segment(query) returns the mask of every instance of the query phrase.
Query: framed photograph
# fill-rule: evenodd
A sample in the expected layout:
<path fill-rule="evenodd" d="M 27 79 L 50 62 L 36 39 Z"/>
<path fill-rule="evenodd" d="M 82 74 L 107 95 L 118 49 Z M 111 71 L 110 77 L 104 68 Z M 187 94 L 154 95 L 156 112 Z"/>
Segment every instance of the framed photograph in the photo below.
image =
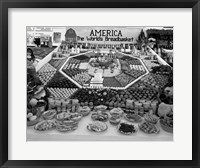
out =
<path fill-rule="evenodd" d="M 100 167 L 107 167 L 111 166 L 120 167 L 147 167 L 151 166 L 168 167 L 184 166 L 189 167 L 199 167 L 199 126 L 198 89 L 199 79 L 198 75 L 199 53 L 198 45 L 199 35 L 199 27 L 198 20 L 200 3 L 196 0 L 147 1 L 109 0 L 105 2 L 98 0 L 94 3 L 88 0 L 78 1 L 51 1 L 16 0 L 16 1 L 1 1 L 1 53 L 0 57 L 1 67 L 1 114 L 0 118 L 1 144 L 0 166 L 5 167 L 81 167 L 85 166 Z"/>

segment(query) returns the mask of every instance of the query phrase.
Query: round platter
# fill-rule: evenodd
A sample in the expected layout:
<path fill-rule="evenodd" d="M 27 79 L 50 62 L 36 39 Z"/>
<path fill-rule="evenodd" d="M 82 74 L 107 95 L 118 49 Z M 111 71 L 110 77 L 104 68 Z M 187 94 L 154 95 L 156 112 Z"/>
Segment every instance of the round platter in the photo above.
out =
<path fill-rule="evenodd" d="M 136 133 L 138 131 L 137 127 L 133 124 L 125 122 L 121 122 L 117 127 L 118 131 L 123 134 L 126 135 L 130 135 Z M 130 129 L 128 130 L 133 129 L 134 129 L 134 132 L 130 131 L 125 132 L 125 131 L 122 130 L 122 126 L 124 130 L 125 129 Z"/>
<path fill-rule="evenodd" d="M 136 114 L 126 114 L 124 117 L 127 121 L 135 123 L 138 123 L 142 121 L 142 117 Z"/>
<path fill-rule="evenodd" d="M 107 130 L 108 128 L 107 124 L 103 122 L 97 121 L 94 122 L 87 125 L 87 129 L 92 132 L 98 132 L 96 133 L 100 132 L 103 132 Z"/>
<path fill-rule="evenodd" d="M 144 123 L 139 124 L 139 129 L 143 132 L 147 134 L 158 134 L 160 132 L 160 128 L 159 130 L 158 126 L 155 125 L 147 122 L 142 122 Z M 147 128 L 150 127 L 150 126 L 155 129 L 156 129 L 156 130 L 152 132 L 148 131 Z M 152 131 L 152 129 L 148 129 L 151 130 Z M 145 129 L 146 127 L 146 131 Z"/>

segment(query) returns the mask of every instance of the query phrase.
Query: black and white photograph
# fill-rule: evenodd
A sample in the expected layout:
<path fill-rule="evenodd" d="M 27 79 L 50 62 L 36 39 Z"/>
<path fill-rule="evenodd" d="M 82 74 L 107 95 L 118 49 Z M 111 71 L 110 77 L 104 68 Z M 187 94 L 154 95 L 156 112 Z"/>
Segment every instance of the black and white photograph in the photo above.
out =
<path fill-rule="evenodd" d="M 26 37 L 27 89 L 26 140 L 29 141 L 173 141 L 173 58 L 174 54 L 173 39 L 173 26 L 123 26 L 36 26 L 26 26 Z"/>

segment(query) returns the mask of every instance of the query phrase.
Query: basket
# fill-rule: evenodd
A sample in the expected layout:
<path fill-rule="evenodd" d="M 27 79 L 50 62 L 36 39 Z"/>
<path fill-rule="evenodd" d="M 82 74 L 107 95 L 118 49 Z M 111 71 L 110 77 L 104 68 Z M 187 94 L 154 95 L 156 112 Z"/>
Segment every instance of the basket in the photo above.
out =
<path fill-rule="evenodd" d="M 173 128 L 171 127 L 169 127 L 165 125 L 161 122 L 163 122 L 162 118 L 160 121 L 160 125 L 163 130 L 170 133 L 173 133 Z"/>
<path fill-rule="evenodd" d="M 53 119 L 56 115 L 57 114 L 56 110 L 47 110 L 49 111 L 45 111 L 42 115 L 42 116 L 45 120 L 49 120 Z M 49 112 L 52 111 L 52 114 L 50 115 L 44 115 Z"/>

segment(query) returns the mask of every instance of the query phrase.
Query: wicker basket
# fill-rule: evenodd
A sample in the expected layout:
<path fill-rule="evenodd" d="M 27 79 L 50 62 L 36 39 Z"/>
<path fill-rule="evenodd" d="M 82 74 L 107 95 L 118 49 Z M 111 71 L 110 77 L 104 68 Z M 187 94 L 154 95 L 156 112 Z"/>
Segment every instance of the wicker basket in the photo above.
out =
<path fill-rule="evenodd" d="M 45 120 L 49 120 L 53 119 L 56 115 L 57 114 L 56 110 L 48 110 L 49 111 L 45 111 L 42 115 L 42 116 Z M 53 113 L 50 115 L 45 115 L 45 114 L 50 112 L 51 111 Z"/>

